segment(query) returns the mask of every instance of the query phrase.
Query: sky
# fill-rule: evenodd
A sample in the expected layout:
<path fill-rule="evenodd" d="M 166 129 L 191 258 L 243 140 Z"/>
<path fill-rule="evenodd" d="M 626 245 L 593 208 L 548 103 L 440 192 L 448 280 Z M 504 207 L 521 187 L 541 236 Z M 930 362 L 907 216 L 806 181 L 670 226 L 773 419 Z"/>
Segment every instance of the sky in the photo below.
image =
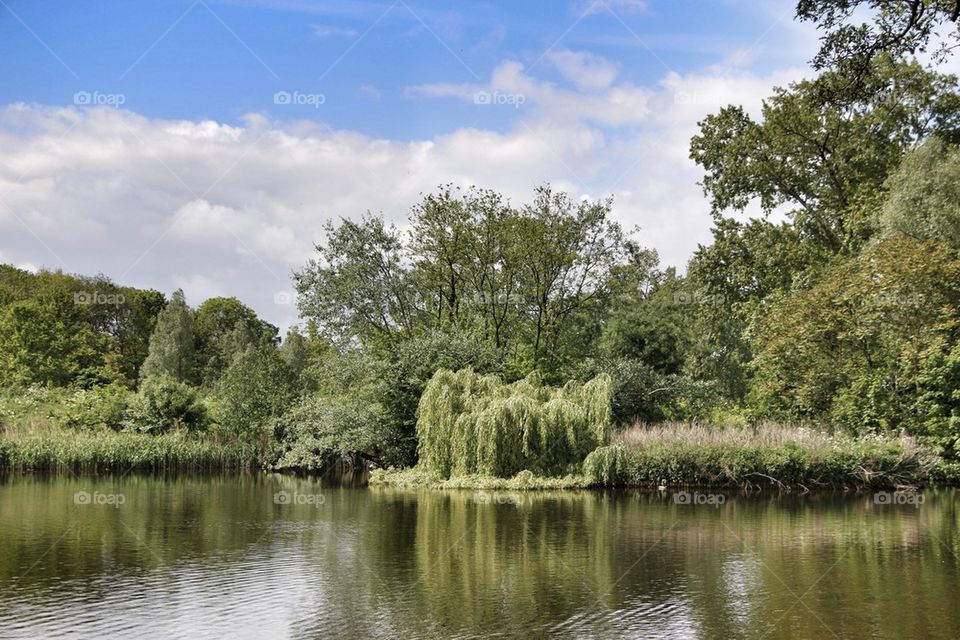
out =
<path fill-rule="evenodd" d="M 698 121 L 727 104 L 740 104 L 755 116 L 773 88 L 812 75 L 807 63 L 816 51 L 818 33 L 808 24 L 796 23 L 790 0 L 553 0 L 450 2 L 419 0 L 199 0 L 139 2 L 0 0 L 0 262 L 91 275 L 102 273 L 120 283 L 169 293 L 182 287 L 191 306 L 213 296 L 236 296 L 281 329 L 298 322 L 290 275 L 312 257 L 325 221 L 379 212 L 402 228 L 413 203 L 443 183 L 495 189 L 521 205 L 545 182 L 578 198 L 614 197 L 614 215 L 642 245 L 658 250 L 663 265 L 683 268 L 698 245 L 711 242 L 709 204 L 698 183 L 703 174 L 687 155 Z"/>

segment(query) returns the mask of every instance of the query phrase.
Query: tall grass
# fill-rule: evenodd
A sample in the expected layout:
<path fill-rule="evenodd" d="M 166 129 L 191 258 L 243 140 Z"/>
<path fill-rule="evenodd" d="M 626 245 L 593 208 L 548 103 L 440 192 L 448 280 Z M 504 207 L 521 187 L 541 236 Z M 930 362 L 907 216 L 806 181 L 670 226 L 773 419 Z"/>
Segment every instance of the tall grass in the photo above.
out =
<path fill-rule="evenodd" d="M 696 424 L 637 425 L 617 433 L 612 443 L 591 453 L 584 462 L 584 473 L 593 484 L 601 486 L 673 486 L 680 485 L 801 488 L 885 487 L 925 484 L 938 461 L 936 454 L 921 447 L 910 437 L 852 437 L 783 424 L 768 423 L 752 428 L 712 427 Z"/>
<path fill-rule="evenodd" d="M 584 384 L 571 382 L 561 388 L 545 387 L 535 374 L 512 384 L 504 384 L 497 376 L 479 375 L 468 368 L 458 371 L 438 370 L 428 383 L 419 403 L 417 429 L 421 470 L 431 475 L 443 478 L 473 475 L 500 477 L 510 477 L 523 470 L 545 475 L 558 475 L 576 467 L 591 450 L 609 441 L 611 378 L 602 375 Z"/>
<path fill-rule="evenodd" d="M 151 471 L 240 469 L 250 466 L 256 455 L 242 446 L 174 435 L 154 436 L 145 434 L 102 432 L 92 433 L 61 430 L 57 432 L 39 432 L 19 437 L 0 437 L 0 471 L 25 472 L 42 471 L 46 472 L 69 471 L 77 473 L 95 473 L 134 470 Z"/>

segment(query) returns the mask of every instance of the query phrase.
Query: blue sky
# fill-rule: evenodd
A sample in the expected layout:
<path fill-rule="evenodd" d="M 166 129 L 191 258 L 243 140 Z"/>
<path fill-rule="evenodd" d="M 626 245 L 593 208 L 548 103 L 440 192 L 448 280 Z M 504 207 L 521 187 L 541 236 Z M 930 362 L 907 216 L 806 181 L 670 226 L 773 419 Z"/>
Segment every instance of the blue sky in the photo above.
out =
<path fill-rule="evenodd" d="M 698 119 L 732 101 L 755 111 L 773 86 L 803 77 L 816 44 L 815 31 L 793 22 L 791 2 L 724 0 L 558 0 L 554 2 L 311 2 L 304 0 L 215 0 L 164 2 L 60 2 L 0 0 L 0 261 L 86 273 L 101 272 L 127 283 L 169 291 L 182 286 L 193 305 L 212 295 L 237 295 L 278 325 L 296 322 L 295 307 L 286 303 L 290 272 L 307 260 L 324 220 L 378 210 L 400 225 L 419 194 L 445 182 L 496 188 L 519 202 L 544 181 L 589 199 L 613 194 L 616 214 L 627 226 L 640 226 L 639 241 L 658 249 L 665 263 L 683 266 L 698 243 L 709 241 L 709 209 L 696 184 L 700 174 L 686 157 L 686 145 Z"/>
<path fill-rule="evenodd" d="M 756 11 L 757 3 L 696 0 L 675 0 L 597 5 L 591 9 L 589 2 L 340 2 L 307 1 L 57 2 L 4 0 L 6 7 L 0 13 L 0 58 L 0 101 L 51 104 L 69 103 L 77 90 L 125 95 L 124 107 L 149 117 L 207 119 L 234 123 L 244 114 L 261 111 L 281 120 L 299 118 L 322 119 L 332 127 L 362 131 L 370 135 L 403 139 L 421 138 L 464 126 L 508 127 L 511 114 L 475 106 L 410 98 L 408 87 L 431 83 L 479 82 L 506 58 L 541 67 L 541 78 L 563 84 L 563 76 L 543 63 L 543 54 L 552 48 L 587 51 L 621 63 L 621 79 L 639 84 L 653 84 L 669 69 L 684 74 L 712 64 L 739 49 L 762 46 L 765 56 L 753 67 L 759 71 L 799 62 L 794 54 L 768 46 L 778 36 L 777 19 L 789 21 L 789 12 Z M 286 90 L 325 95 L 323 107 L 280 108 L 273 103 L 274 92 Z"/>

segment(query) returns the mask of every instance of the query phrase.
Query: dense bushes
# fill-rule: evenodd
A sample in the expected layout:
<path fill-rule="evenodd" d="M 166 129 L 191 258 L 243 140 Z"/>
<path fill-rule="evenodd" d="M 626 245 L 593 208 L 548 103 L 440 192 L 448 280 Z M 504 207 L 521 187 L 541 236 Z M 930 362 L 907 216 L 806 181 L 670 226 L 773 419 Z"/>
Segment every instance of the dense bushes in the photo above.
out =
<path fill-rule="evenodd" d="M 389 440 L 387 422 L 381 405 L 343 398 L 308 398 L 277 420 L 274 431 L 278 446 L 274 467 L 278 469 L 322 470 L 336 460 L 353 456 L 379 460 L 382 452 L 386 450 L 388 457 L 385 462 L 396 464 L 398 461 L 388 458 L 393 449 L 383 446 L 384 440 Z"/>
<path fill-rule="evenodd" d="M 172 429 L 184 428 L 190 430 L 202 430 L 207 425 L 207 412 L 198 393 L 194 388 L 165 375 L 151 376 L 144 380 L 131 406 L 131 425 L 139 431 L 156 434 L 163 433 Z"/>
<path fill-rule="evenodd" d="M 611 384 L 609 376 L 602 375 L 584 384 L 571 382 L 561 388 L 544 387 L 536 374 L 508 386 L 494 375 L 482 376 L 467 368 L 455 373 L 448 370 L 439 370 L 428 384 L 420 401 L 417 431 L 421 467 L 428 473 L 442 478 L 474 474 L 503 477 L 511 476 L 522 470 L 548 475 L 562 474 L 577 466 L 592 449 L 606 443 L 609 437 Z"/>

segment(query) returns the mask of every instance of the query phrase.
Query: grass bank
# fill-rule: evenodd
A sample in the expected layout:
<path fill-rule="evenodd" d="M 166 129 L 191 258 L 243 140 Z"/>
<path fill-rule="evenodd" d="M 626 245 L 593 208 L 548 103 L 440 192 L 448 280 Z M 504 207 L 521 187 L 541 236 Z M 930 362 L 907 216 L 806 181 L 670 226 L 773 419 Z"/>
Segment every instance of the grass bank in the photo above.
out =
<path fill-rule="evenodd" d="M 857 438 L 779 424 L 766 424 L 747 429 L 717 428 L 692 424 L 665 424 L 656 426 L 639 425 L 618 433 L 612 444 L 596 449 L 584 460 L 584 474 L 593 486 L 651 487 L 662 486 L 703 486 L 747 488 L 834 489 L 884 488 L 927 484 L 940 461 L 935 453 L 918 445 L 912 438 L 871 436 Z"/>
<path fill-rule="evenodd" d="M 541 477 L 525 471 L 508 478 L 472 475 L 444 478 L 429 474 L 420 467 L 402 470 L 376 470 L 371 473 L 370 484 L 447 489 L 533 490 L 602 487 L 670 488 L 687 487 L 719 487 L 743 489 L 785 489 L 790 490 L 890 488 L 900 486 L 917 486 L 948 480 L 947 469 L 933 452 L 920 446 L 912 438 L 875 436 L 856 438 L 787 425 L 764 424 L 754 428 L 713 427 L 704 425 L 676 423 L 653 426 L 639 425 L 616 433 L 611 444 L 596 449 L 585 458 L 581 473 L 558 477 Z"/>

